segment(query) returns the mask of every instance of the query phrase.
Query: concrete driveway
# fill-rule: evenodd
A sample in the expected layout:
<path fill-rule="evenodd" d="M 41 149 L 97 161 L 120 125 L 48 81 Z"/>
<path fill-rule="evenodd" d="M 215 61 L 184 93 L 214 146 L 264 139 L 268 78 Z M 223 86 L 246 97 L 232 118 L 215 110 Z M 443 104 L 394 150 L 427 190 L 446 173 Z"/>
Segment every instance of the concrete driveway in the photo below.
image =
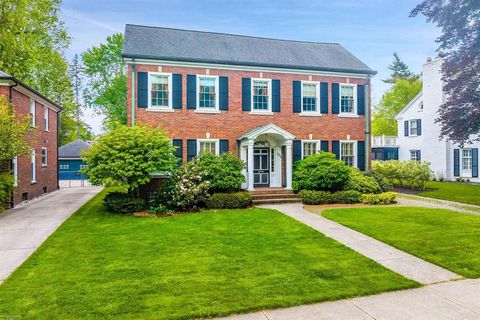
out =
<path fill-rule="evenodd" d="M 0 216 L 0 284 L 33 253 L 65 220 L 86 202 L 98 193 L 103 188 L 99 187 L 85 187 L 79 188 L 62 189 L 10 210 Z"/>

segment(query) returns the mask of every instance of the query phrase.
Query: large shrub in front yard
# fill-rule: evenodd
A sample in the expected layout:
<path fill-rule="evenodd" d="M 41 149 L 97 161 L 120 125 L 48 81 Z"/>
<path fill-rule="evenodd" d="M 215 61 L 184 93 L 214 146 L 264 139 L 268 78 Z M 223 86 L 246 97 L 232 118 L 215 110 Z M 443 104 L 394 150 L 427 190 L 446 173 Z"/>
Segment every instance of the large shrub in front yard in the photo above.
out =
<path fill-rule="evenodd" d="M 372 165 L 372 169 L 376 172 L 382 175 L 389 180 L 390 183 L 396 186 L 410 188 L 416 188 L 421 190 L 425 190 L 425 184 L 433 177 L 433 173 L 430 169 L 430 165 L 428 162 L 408 161 L 388 160 L 390 161 L 373 161 Z"/>
<path fill-rule="evenodd" d="M 11 194 L 14 188 L 14 180 L 13 175 L 9 172 L 1 172 L 0 175 L 0 213 L 4 211 L 4 205 L 8 203 L 10 200 Z"/>
<path fill-rule="evenodd" d="M 361 193 L 379 193 L 382 191 L 380 187 L 375 178 L 366 175 L 357 168 L 349 168 L 350 170 L 349 179 L 345 187 L 345 190 L 355 190 Z"/>
<path fill-rule="evenodd" d="M 242 183 L 245 182 L 245 176 L 241 173 L 245 165 L 239 158 L 230 153 L 224 153 L 218 156 L 207 152 L 199 156 L 197 160 L 199 166 L 204 172 L 204 180 L 209 182 L 209 193 L 236 191 L 240 189 Z"/>
<path fill-rule="evenodd" d="M 88 176 L 89 182 L 95 185 L 119 186 L 128 190 L 129 193 L 136 193 L 139 186 L 145 184 L 151 180 L 151 173 L 156 172 L 167 173 L 171 173 L 175 170 L 178 159 L 173 154 L 174 148 L 167 136 L 165 131 L 159 129 L 141 125 L 133 127 L 120 126 L 109 132 L 103 136 L 91 147 L 89 152 L 83 154 L 84 159 L 89 166 L 82 171 Z"/>
<path fill-rule="evenodd" d="M 296 166 L 293 173 L 293 181 L 292 186 L 295 191 L 306 190 L 314 190 L 335 191 L 343 189 L 348 182 L 350 170 L 342 161 L 336 159 L 334 154 L 322 151 L 297 162 Z"/>

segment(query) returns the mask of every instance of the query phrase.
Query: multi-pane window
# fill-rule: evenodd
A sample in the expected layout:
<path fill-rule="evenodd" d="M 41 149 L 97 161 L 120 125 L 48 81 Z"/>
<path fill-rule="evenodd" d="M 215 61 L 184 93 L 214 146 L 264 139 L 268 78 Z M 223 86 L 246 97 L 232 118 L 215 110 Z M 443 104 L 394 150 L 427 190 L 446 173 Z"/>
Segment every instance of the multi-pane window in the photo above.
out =
<path fill-rule="evenodd" d="M 60 164 L 59 167 L 60 170 L 69 170 L 69 165 L 67 164 Z"/>
<path fill-rule="evenodd" d="M 340 160 L 342 160 L 346 165 L 350 166 L 354 166 L 355 160 L 355 142 L 341 142 L 340 147 L 341 148 L 340 153 Z"/>
<path fill-rule="evenodd" d="M 275 149 L 272 148 L 270 152 L 271 162 L 270 160 L 271 164 L 270 166 L 270 170 L 273 174 L 275 171 Z"/>
<path fill-rule="evenodd" d="M 353 114 L 355 111 L 355 103 L 354 90 L 354 86 L 350 85 L 341 85 L 340 88 L 340 95 L 341 113 L 349 113 Z"/>
<path fill-rule="evenodd" d="M 199 108 L 212 109 L 216 109 L 217 93 L 216 87 L 217 79 L 214 77 L 199 77 Z"/>
<path fill-rule="evenodd" d="M 47 131 L 49 130 L 49 110 L 47 106 L 44 106 L 44 130 Z"/>
<path fill-rule="evenodd" d="M 47 166 L 48 164 L 48 153 L 47 148 L 43 147 L 42 146 L 41 153 L 41 160 L 42 166 Z"/>
<path fill-rule="evenodd" d="M 31 179 L 32 183 L 36 182 L 36 153 L 35 149 L 32 149 L 31 152 Z"/>
<path fill-rule="evenodd" d="M 150 82 L 151 86 L 150 90 L 151 100 L 151 107 L 164 108 L 168 108 L 170 105 L 170 76 L 165 74 L 150 74 Z"/>
<path fill-rule="evenodd" d="M 200 141 L 199 144 L 199 150 L 198 154 L 200 155 L 203 153 L 208 152 L 214 154 L 216 154 L 216 146 L 217 142 L 215 141 Z"/>
<path fill-rule="evenodd" d="M 471 172 L 472 168 L 472 149 L 462 149 L 462 172 L 463 170 L 466 174 L 467 173 Z"/>
<path fill-rule="evenodd" d="M 315 83 L 302 83 L 302 110 L 305 112 L 313 112 L 317 111 L 318 95 L 318 91 L 317 84 Z"/>
<path fill-rule="evenodd" d="M 409 135 L 414 136 L 418 134 L 418 131 L 417 120 L 410 120 L 409 123 Z"/>
<path fill-rule="evenodd" d="M 32 99 L 30 100 L 29 111 L 31 119 L 31 124 L 34 128 L 36 125 L 36 107 L 35 100 Z"/>
<path fill-rule="evenodd" d="M 86 164 L 80 164 L 80 169 L 82 170 L 88 168 L 88 165 Z"/>
<path fill-rule="evenodd" d="M 253 110 L 264 111 L 268 111 L 269 109 L 269 101 L 270 97 L 269 86 L 269 81 L 267 80 L 253 80 L 253 85 L 252 83 L 253 91 Z"/>
<path fill-rule="evenodd" d="M 311 155 L 313 155 L 317 153 L 318 151 L 318 143 L 316 142 L 303 142 L 303 158 L 305 158 Z"/>
<path fill-rule="evenodd" d="M 410 160 L 415 161 L 419 161 L 418 156 L 418 150 L 410 150 Z"/>

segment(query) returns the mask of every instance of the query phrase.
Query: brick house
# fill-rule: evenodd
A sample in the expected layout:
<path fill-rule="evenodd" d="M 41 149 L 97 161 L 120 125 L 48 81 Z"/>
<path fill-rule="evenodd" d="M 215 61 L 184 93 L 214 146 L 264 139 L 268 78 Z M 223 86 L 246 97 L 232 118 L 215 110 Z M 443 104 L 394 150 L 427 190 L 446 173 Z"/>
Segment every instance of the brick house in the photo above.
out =
<path fill-rule="evenodd" d="M 173 144 L 178 147 L 175 155 L 183 161 L 188 161 L 199 154 L 208 151 L 216 153 L 231 152 L 239 156 L 248 165 L 244 172 L 248 181 L 242 186 L 250 191 L 260 187 L 278 187 L 291 188 L 293 163 L 320 150 L 330 151 L 349 165 L 365 170 L 369 168 L 370 140 L 370 77 L 376 73 L 338 44 L 281 40 L 226 34 L 132 25 L 127 25 L 122 55 L 128 66 L 128 91 L 127 104 L 128 124 L 144 123 L 166 129 Z"/>
<path fill-rule="evenodd" d="M 58 143 L 58 117 L 59 113 L 62 109 L 60 106 L 25 84 L 21 81 L 10 75 L 0 71 L 0 95 L 6 96 L 14 106 L 16 112 L 25 115 L 31 115 L 32 125 L 35 129 L 37 136 L 33 144 L 30 155 L 13 159 L 7 166 L 14 174 L 16 188 L 12 197 L 11 207 L 23 201 L 32 199 L 41 195 L 58 189 L 58 172 L 57 165 Z"/>

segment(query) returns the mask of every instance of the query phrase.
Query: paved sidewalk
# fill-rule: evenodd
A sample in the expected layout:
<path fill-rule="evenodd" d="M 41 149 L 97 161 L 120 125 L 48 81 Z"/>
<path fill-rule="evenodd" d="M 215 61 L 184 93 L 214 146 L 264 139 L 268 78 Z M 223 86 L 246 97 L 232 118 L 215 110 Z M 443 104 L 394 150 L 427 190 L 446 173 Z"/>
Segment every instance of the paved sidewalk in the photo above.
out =
<path fill-rule="evenodd" d="M 221 318 L 225 320 L 328 320 L 366 320 L 379 319 L 398 320 L 402 319 L 409 320 L 467 320 L 480 319 L 480 280 L 469 279 L 429 285 L 421 288 L 387 293 L 332 302 L 327 302 L 282 309 L 264 311 Z"/>
<path fill-rule="evenodd" d="M 290 204 L 266 205 L 260 207 L 275 209 L 313 228 L 327 236 L 341 243 L 367 257 L 377 262 L 387 268 L 405 277 L 423 284 L 430 284 L 463 278 L 452 272 L 418 258 L 377 240 L 327 219 L 319 215 L 308 212 L 304 209 L 302 204 L 296 203 Z"/>
<path fill-rule="evenodd" d="M 81 188 L 62 189 L 34 200 L 26 204 L 7 211 L 4 215 L 0 216 L 0 284 L 33 253 L 65 220 L 86 202 L 99 192 L 103 188 L 97 187 L 85 187 Z"/>
<path fill-rule="evenodd" d="M 397 200 L 400 205 L 413 206 L 420 206 L 424 207 L 444 209 L 465 213 L 480 215 L 480 206 L 462 203 L 444 200 L 413 195 L 407 194 L 398 193 Z"/>

